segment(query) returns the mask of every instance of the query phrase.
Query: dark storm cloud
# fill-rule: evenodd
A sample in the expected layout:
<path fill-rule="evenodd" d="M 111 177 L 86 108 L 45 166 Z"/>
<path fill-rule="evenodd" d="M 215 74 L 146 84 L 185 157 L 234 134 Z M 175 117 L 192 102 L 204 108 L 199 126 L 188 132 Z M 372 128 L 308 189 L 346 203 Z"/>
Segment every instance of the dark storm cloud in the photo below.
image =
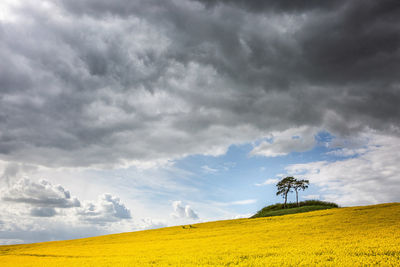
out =
<path fill-rule="evenodd" d="M 395 1 L 142 1 L 60 1 L 40 5 L 27 1 L 19 8 L 13 10 L 17 20 L 1 22 L 0 31 L 0 123 L 0 154 L 3 159 L 57 166 L 79 166 L 133 163 L 140 161 L 163 160 L 199 153 L 220 154 L 232 143 L 248 142 L 261 137 L 270 131 L 279 131 L 298 126 L 313 126 L 323 128 L 338 134 L 354 134 L 366 127 L 399 134 L 400 109 L 399 56 L 400 5 Z"/>
<path fill-rule="evenodd" d="M 341 0 L 326 1 L 312 0 L 299 0 L 295 1 L 287 0 L 228 0 L 197 0 L 200 2 L 204 3 L 209 6 L 214 6 L 218 4 L 228 4 L 237 6 L 241 8 L 246 8 L 252 11 L 263 12 L 267 11 L 286 12 L 298 12 L 310 10 L 315 9 L 321 9 L 333 7 L 345 1 Z"/>

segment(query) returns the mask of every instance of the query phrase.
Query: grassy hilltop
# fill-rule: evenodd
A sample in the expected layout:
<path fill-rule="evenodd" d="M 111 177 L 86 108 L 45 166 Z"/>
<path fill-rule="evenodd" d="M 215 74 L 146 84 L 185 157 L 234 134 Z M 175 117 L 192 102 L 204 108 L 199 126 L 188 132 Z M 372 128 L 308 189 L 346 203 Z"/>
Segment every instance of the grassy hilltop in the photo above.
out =
<path fill-rule="evenodd" d="M 0 246 L 0 266 L 150 266 L 183 266 L 191 265 L 212 266 L 216 265 L 271 266 L 289 265 L 294 266 L 352 266 L 377 265 L 400 266 L 400 203 L 322 210 L 296 214 L 263 218 L 218 221 L 193 225 L 193 228 L 174 227 L 152 230 L 103 236 L 83 239 L 22 245 Z"/>
<path fill-rule="evenodd" d="M 297 205 L 296 203 L 288 203 L 284 209 L 284 205 L 280 203 L 264 207 L 264 208 L 260 210 L 254 215 L 251 218 L 269 217 L 274 216 L 278 216 L 290 214 L 301 213 L 311 211 L 328 209 L 340 207 L 336 203 L 328 202 L 317 200 L 307 200 L 301 202 Z"/>

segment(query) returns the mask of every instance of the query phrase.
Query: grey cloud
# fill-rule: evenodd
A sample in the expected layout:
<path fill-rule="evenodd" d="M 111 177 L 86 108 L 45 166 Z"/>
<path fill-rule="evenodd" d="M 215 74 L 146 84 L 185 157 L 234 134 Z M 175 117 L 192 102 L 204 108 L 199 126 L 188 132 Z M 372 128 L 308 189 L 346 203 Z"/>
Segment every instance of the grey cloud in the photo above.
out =
<path fill-rule="evenodd" d="M 0 23 L 0 59 L 3 63 L 0 72 L 0 157 L 8 161 L 18 161 L 49 166 L 110 166 L 179 158 L 191 154 L 222 154 L 231 144 L 255 141 L 273 131 L 282 131 L 300 126 L 322 128 L 339 135 L 352 135 L 368 127 L 399 135 L 400 101 L 399 78 L 395 70 L 399 69 L 399 28 L 400 8 L 396 1 L 240 1 L 63 1 L 48 2 L 48 9 L 29 1 L 14 10 L 17 20 Z"/>
<path fill-rule="evenodd" d="M 80 207 L 80 201 L 75 197 L 71 197 L 70 192 L 66 190 L 60 185 L 53 185 L 49 182 L 45 180 L 42 180 L 38 183 L 31 180 L 27 178 L 22 178 L 16 182 L 6 189 L 3 190 L 1 194 L 1 199 L 4 201 L 18 203 L 22 203 L 30 205 L 34 207 L 49 209 L 54 208 L 63 208 Z M 34 214 L 38 214 L 41 212 L 46 212 L 46 210 L 39 210 L 41 209 L 32 211 Z"/>
<path fill-rule="evenodd" d="M 4 166 L 2 175 L 0 176 L 1 180 L 3 180 L 7 186 L 10 186 L 18 177 L 22 172 L 28 172 L 37 169 L 37 167 L 32 165 L 20 163 L 13 162 L 9 163 L 3 162 Z"/>
<path fill-rule="evenodd" d="M 323 9 L 336 7 L 340 4 L 344 4 L 344 0 L 323 1 L 323 2 L 316 0 L 301 0 L 297 1 L 285 0 L 225 0 L 196 0 L 204 4 L 208 7 L 214 7 L 219 4 L 227 4 L 247 9 L 250 11 L 255 12 L 296 12 L 309 11 L 315 9 Z"/>
<path fill-rule="evenodd" d="M 52 217 L 56 215 L 57 213 L 55 209 L 51 207 L 41 207 L 37 208 L 32 208 L 30 212 L 30 215 L 36 217 Z"/>
<path fill-rule="evenodd" d="M 18 173 L 19 171 L 19 167 L 17 163 L 10 163 L 12 164 L 8 164 L 4 169 L 3 173 L 1 177 L 4 181 L 5 179 L 6 184 L 9 185 L 11 179 L 15 177 Z"/>

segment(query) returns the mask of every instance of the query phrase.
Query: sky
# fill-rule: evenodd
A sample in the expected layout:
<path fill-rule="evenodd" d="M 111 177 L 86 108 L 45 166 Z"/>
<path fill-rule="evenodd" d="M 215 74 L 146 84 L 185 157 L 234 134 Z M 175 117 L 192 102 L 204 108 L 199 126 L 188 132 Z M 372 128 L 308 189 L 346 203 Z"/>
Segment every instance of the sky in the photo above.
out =
<path fill-rule="evenodd" d="M 275 195 L 277 181 L 287 176 L 310 180 L 310 187 L 300 194 L 300 200 L 315 199 L 335 202 L 342 206 L 365 205 L 400 201 L 400 4 L 394 0 L 356 0 L 352 1 L 228 0 L 1 0 L 0 9 L 0 244 L 10 244 L 69 239 L 216 220 L 249 217 L 262 207 L 282 201 L 282 197 Z M 295 195 L 291 194 L 288 201 L 295 201 Z"/>

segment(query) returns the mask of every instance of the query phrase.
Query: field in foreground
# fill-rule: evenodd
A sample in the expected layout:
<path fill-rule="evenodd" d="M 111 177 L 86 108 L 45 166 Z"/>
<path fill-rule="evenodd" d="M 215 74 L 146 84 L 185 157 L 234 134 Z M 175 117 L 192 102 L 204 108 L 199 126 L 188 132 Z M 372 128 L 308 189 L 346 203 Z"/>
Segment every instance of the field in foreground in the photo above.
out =
<path fill-rule="evenodd" d="M 184 229 L 180 226 L 153 230 L 96 237 L 76 240 L 40 243 L 25 245 L 0 246 L 0 266 L 111 266 L 117 265 L 132 266 L 159 266 L 200 265 L 206 266 L 221 265 L 263 266 L 299 265 L 308 266 L 318 265 L 329 266 L 353 266 L 370 265 L 400 266 L 400 203 L 325 210 L 275 217 L 221 221 L 193 225 L 194 228 Z"/>

